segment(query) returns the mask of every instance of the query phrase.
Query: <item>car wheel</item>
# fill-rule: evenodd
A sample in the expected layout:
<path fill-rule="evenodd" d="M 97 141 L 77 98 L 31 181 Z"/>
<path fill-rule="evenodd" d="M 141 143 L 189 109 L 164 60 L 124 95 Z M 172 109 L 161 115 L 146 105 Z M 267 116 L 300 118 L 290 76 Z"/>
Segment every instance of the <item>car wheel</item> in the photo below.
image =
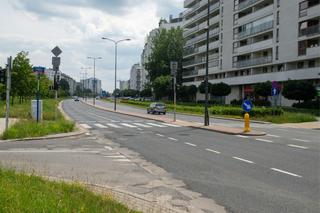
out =
<path fill-rule="evenodd" d="M 163 115 L 166 115 L 166 112 L 164 112 Z"/>

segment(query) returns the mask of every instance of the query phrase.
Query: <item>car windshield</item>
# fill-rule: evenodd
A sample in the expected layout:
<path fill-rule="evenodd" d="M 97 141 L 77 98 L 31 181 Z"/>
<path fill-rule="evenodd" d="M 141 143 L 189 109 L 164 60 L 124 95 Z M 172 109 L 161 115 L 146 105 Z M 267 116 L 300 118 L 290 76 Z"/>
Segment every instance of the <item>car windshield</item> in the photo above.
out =
<path fill-rule="evenodd" d="M 159 107 L 163 107 L 166 106 L 162 103 L 157 103 L 156 106 Z"/>

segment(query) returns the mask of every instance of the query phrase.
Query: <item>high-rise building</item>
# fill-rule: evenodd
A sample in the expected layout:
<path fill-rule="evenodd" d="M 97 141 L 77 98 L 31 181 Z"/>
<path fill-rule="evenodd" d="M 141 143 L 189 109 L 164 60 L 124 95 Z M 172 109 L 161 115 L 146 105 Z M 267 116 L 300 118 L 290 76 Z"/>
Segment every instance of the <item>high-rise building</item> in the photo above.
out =
<path fill-rule="evenodd" d="M 253 85 L 260 82 L 271 81 L 283 82 L 289 79 L 304 80 L 311 80 L 315 84 L 319 84 L 320 52 L 320 0 L 314 0 L 210 0 L 184 0 L 184 7 L 187 8 L 183 15 L 185 22 L 184 36 L 186 40 L 183 69 L 183 81 L 185 85 L 199 85 L 205 78 L 207 29 L 209 32 L 209 83 L 215 83 L 224 82 L 232 86 L 232 92 L 226 99 L 226 104 L 234 99 L 238 100 L 253 94 Z M 209 27 L 207 27 L 208 7 L 208 1 L 209 5 Z M 290 104 L 289 100 L 283 99 L 283 104 Z M 203 95 L 198 94 L 198 99 L 204 99 Z"/>
<path fill-rule="evenodd" d="M 141 82 L 142 73 L 141 66 L 137 63 L 138 64 L 134 64 L 131 69 L 130 74 L 130 89 L 141 91 L 143 89 L 142 86 L 142 80 Z"/>
<path fill-rule="evenodd" d="M 120 83 L 120 90 L 124 90 L 129 89 L 129 80 L 125 80 L 127 81 L 119 81 Z"/>
<path fill-rule="evenodd" d="M 101 87 L 101 80 L 100 80 L 96 78 L 96 84 L 95 86 L 94 84 L 94 78 L 87 78 L 89 79 L 85 79 L 80 81 L 81 85 L 83 85 L 84 89 L 90 89 L 92 93 L 93 91 L 94 93 L 94 85 L 95 87 L 96 89 L 96 95 L 98 96 L 100 95 L 102 90 Z"/>

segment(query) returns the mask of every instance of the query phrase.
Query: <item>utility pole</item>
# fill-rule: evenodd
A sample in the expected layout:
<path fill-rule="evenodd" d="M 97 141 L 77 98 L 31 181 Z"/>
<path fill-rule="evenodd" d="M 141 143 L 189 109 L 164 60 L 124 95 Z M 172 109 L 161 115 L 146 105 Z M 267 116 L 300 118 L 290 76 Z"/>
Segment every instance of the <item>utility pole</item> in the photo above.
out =
<path fill-rule="evenodd" d="M 116 41 L 112 39 L 104 37 L 102 37 L 103 40 L 107 40 L 113 42 L 115 46 L 115 79 L 114 83 L 115 85 L 114 92 L 116 93 L 117 85 L 117 51 L 118 43 L 126 41 L 130 41 L 132 39 L 124 39 Z M 115 94 L 114 95 L 114 111 L 116 111 L 117 106 L 116 108 L 117 103 L 115 102 L 117 101 L 116 98 L 117 94 Z"/>
<path fill-rule="evenodd" d="M 206 49 L 206 67 L 205 84 L 205 109 L 204 122 L 204 126 L 209 126 L 209 120 L 208 103 L 208 99 L 209 87 L 208 83 L 209 67 L 209 35 L 210 29 L 209 31 L 210 25 L 210 0 L 208 0 L 207 17 L 207 32 Z"/>
<path fill-rule="evenodd" d="M 172 61 L 171 63 L 170 61 L 171 74 L 173 77 L 173 83 L 174 99 L 174 116 L 173 121 L 176 122 L 176 78 L 177 74 L 178 62 Z"/>
<path fill-rule="evenodd" d="M 94 95 L 93 100 L 93 105 L 95 105 L 96 93 L 96 81 L 95 72 L 95 68 L 96 60 L 103 59 L 100 57 L 86 57 L 89 59 L 93 59 L 94 67 L 94 77 L 93 88 L 94 92 L 93 90 L 93 97 Z"/>
<path fill-rule="evenodd" d="M 9 122 L 10 106 L 10 98 L 11 82 L 11 78 L 12 62 L 12 57 L 10 56 L 7 60 L 7 77 L 6 96 L 6 113 L 5 126 L 5 130 L 8 130 L 9 126 Z"/>

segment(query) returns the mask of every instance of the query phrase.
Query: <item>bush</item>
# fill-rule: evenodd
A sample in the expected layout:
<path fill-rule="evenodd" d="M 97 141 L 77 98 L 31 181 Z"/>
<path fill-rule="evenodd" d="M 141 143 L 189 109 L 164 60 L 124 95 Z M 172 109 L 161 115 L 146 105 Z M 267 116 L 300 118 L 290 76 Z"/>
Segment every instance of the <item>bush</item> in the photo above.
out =
<path fill-rule="evenodd" d="M 291 106 L 293 107 L 298 108 L 310 109 L 314 109 L 319 110 L 320 104 L 320 100 L 316 100 L 312 101 L 305 101 L 301 103 L 295 103 Z"/>
<path fill-rule="evenodd" d="M 256 106 L 263 106 L 270 107 L 271 106 L 271 102 L 268 100 L 258 100 L 260 99 L 253 101 L 253 104 Z"/>
<path fill-rule="evenodd" d="M 244 100 L 240 100 L 234 99 L 230 102 L 230 105 L 235 106 L 241 106 L 243 101 Z"/>

